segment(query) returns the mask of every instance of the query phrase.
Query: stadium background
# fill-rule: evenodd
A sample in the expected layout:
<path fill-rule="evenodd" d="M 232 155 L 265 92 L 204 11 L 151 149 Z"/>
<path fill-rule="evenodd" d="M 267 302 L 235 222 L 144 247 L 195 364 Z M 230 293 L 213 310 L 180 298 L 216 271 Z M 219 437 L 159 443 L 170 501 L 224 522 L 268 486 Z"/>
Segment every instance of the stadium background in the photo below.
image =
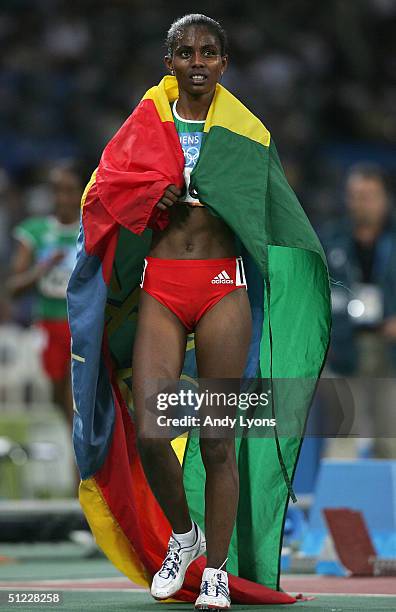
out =
<path fill-rule="evenodd" d="M 12 228 L 27 216 L 46 214 L 52 210 L 51 193 L 46 182 L 49 169 L 56 161 L 74 158 L 82 161 L 88 177 L 97 164 L 102 149 L 145 92 L 163 76 L 164 36 L 173 19 L 188 12 L 202 12 L 220 20 L 229 35 L 230 64 L 222 82 L 262 119 L 275 138 L 289 180 L 318 232 L 328 220 L 337 219 L 344 212 L 344 180 L 347 169 L 357 161 L 376 162 L 387 174 L 392 195 L 396 162 L 396 2 L 392 0 L 332 0 L 326 3 L 309 0 L 247 1 L 242 3 L 235 0 L 189 3 L 155 0 L 101 0 L 73 3 L 60 0 L 1 0 L 0 11 L 0 211 L 0 325 L 0 502 L 13 504 L 4 507 L 9 532 L 2 527 L 3 540 L 15 539 L 9 534 L 21 533 L 20 517 L 33 512 L 31 500 L 73 498 L 72 457 L 68 432 L 59 410 L 51 403 L 48 385 L 39 363 L 40 339 L 31 326 L 33 295 L 11 302 L 4 289 L 13 250 Z M 60 520 L 48 539 L 59 539 L 66 528 L 68 538 L 84 526 L 74 505 L 70 506 L 70 519 Z M 25 539 L 33 539 L 34 523 L 24 533 Z M 60 506 L 54 505 L 50 515 L 61 516 Z"/>
<path fill-rule="evenodd" d="M 115 0 L 111 2 L 86 0 L 77 4 L 56 0 L 2 0 L 0 19 L 1 65 L 0 98 L 1 135 L 0 163 L 9 177 L 11 193 L 5 195 L 6 179 L 2 174 L 2 221 L 1 258 L 3 269 L 7 264 L 10 246 L 7 238 L 10 226 L 34 208 L 31 189 L 42 181 L 46 163 L 65 156 L 82 156 L 90 169 L 96 166 L 102 148 L 146 90 L 163 76 L 164 37 L 171 20 L 192 8 L 220 19 L 229 34 L 230 65 L 223 82 L 264 120 L 275 137 L 291 180 L 313 222 L 317 223 L 338 212 L 341 205 L 339 193 L 343 171 L 348 164 L 359 159 L 375 159 L 391 170 L 395 163 L 394 148 L 396 140 L 395 65 L 395 38 L 396 5 L 392 0 L 333 0 L 327 3 L 315 3 L 308 0 L 280 1 L 275 6 L 269 2 L 203 1 L 198 5 L 176 2 Z"/>

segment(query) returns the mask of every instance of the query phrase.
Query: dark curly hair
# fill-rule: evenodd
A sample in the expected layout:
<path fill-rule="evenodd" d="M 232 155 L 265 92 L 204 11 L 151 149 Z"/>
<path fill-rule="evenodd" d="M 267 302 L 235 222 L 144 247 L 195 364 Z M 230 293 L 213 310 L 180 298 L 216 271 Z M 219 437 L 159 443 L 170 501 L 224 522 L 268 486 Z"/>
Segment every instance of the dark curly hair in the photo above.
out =
<path fill-rule="evenodd" d="M 216 36 L 220 44 L 221 54 L 223 56 L 227 54 L 228 48 L 228 44 L 226 32 L 218 22 L 213 19 L 202 14 L 188 14 L 174 21 L 168 31 L 166 39 L 166 46 L 168 55 L 172 56 L 176 44 L 187 28 L 193 26 L 202 26 L 206 28 Z"/>

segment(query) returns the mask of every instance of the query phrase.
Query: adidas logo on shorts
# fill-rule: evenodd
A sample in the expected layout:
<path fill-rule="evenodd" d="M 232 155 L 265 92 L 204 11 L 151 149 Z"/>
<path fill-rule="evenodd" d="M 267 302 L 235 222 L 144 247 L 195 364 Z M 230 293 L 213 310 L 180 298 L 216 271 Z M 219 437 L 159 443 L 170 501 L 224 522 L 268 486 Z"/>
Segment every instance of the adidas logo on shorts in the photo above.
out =
<path fill-rule="evenodd" d="M 213 278 L 211 282 L 213 284 L 234 284 L 234 281 L 233 281 L 225 270 L 223 270 L 223 271 Z"/>

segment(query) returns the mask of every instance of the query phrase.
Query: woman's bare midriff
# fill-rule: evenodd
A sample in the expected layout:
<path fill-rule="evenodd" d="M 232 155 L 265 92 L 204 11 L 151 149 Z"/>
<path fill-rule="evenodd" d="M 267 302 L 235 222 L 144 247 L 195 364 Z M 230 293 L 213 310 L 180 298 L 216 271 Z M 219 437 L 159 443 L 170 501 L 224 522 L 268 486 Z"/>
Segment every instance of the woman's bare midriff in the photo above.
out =
<path fill-rule="evenodd" d="M 164 259 L 212 259 L 236 256 L 234 235 L 230 228 L 220 218 L 213 216 L 205 207 L 191 207 L 185 204 L 177 203 L 169 210 L 170 222 L 166 229 L 162 231 L 154 232 L 151 249 L 149 255 L 153 257 Z"/>

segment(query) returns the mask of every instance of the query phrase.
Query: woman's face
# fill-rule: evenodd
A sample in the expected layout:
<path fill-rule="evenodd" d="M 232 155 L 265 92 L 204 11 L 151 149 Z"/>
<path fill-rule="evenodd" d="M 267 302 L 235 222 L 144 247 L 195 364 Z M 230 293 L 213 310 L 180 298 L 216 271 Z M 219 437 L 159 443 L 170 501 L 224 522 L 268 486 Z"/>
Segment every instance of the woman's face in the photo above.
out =
<path fill-rule="evenodd" d="M 166 56 L 165 62 L 169 70 L 173 71 L 178 83 L 179 89 L 193 96 L 198 96 L 214 92 L 216 85 L 227 66 L 227 56 L 222 56 L 219 38 L 204 26 L 191 26 L 186 28 L 176 43 L 172 57 Z"/>
<path fill-rule="evenodd" d="M 53 192 L 54 203 L 56 214 L 63 218 L 74 218 L 79 216 L 81 198 L 83 187 L 78 176 L 68 169 L 58 168 L 54 168 L 50 175 L 50 182 Z"/>

